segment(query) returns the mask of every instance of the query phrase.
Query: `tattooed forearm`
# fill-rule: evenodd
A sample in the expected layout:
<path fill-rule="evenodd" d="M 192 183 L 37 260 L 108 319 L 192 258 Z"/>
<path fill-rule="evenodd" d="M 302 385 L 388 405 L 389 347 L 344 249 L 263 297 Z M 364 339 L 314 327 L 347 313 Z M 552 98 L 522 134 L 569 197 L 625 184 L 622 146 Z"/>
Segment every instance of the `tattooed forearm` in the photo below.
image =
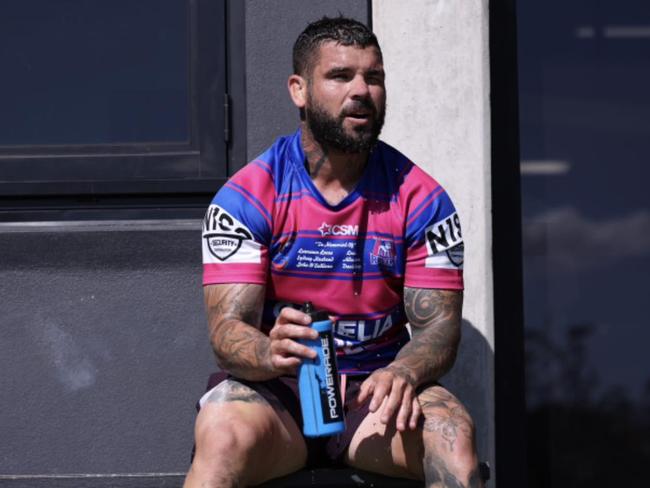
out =
<path fill-rule="evenodd" d="M 269 341 L 268 337 L 258 330 L 243 322 L 233 323 L 231 322 L 215 331 L 212 337 L 212 345 L 216 355 L 219 366 L 234 375 L 246 379 L 267 379 L 273 376 L 269 374 L 270 370 Z"/>
<path fill-rule="evenodd" d="M 259 285 L 228 284 L 230 285 L 213 285 L 205 288 L 205 299 L 211 343 L 220 367 L 234 375 L 245 379 L 256 380 L 267 379 L 274 376 L 271 370 L 268 337 L 259 330 L 263 305 L 264 287 Z"/>
<path fill-rule="evenodd" d="M 462 307 L 462 292 L 445 290 L 429 289 L 405 288 L 404 295 L 405 310 L 412 330 L 412 339 L 400 351 L 393 364 L 409 368 L 417 384 L 433 381 L 437 380 L 451 368 L 455 359 L 460 338 L 460 326 Z"/>
<path fill-rule="evenodd" d="M 204 288 L 204 296 L 206 308 L 208 314 L 209 326 L 212 334 L 214 328 L 221 322 L 226 322 L 231 320 L 238 321 L 242 321 L 256 327 L 260 327 L 261 316 L 263 303 L 264 289 L 263 285 L 243 284 L 228 284 L 226 285 L 212 285 Z"/>

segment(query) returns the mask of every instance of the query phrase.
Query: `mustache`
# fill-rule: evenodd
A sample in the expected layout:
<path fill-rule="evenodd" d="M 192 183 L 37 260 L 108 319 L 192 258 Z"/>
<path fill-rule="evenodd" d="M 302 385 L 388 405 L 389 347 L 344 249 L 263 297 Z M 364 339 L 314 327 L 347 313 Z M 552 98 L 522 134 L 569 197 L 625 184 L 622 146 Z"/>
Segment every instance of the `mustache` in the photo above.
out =
<path fill-rule="evenodd" d="M 369 99 L 359 99 L 351 102 L 345 107 L 343 109 L 341 113 L 341 118 L 355 113 L 359 111 L 370 111 L 373 115 L 377 115 L 377 108 L 373 102 Z"/>

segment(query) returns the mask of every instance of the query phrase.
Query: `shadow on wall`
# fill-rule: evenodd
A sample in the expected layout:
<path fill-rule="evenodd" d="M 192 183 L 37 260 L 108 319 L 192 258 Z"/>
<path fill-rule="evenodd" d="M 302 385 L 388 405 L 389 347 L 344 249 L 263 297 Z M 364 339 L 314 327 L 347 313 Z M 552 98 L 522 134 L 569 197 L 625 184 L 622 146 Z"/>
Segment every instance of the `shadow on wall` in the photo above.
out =
<path fill-rule="evenodd" d="M 492 397 L 491 393 L 492 383 L 492 365 L 494 361 L 494 351 L 481 332 L 468 320 L 462 319 L 462 338 L 455 365 L 449 373 L 441 379 L 441 383 L 460 399 L 471 415 L 475 424 L 476 430 L 478 455 L 481 461 L 489 461 L 492 465 L 495 459 L 490 459 L 489 428 L 493 418 Z"/>

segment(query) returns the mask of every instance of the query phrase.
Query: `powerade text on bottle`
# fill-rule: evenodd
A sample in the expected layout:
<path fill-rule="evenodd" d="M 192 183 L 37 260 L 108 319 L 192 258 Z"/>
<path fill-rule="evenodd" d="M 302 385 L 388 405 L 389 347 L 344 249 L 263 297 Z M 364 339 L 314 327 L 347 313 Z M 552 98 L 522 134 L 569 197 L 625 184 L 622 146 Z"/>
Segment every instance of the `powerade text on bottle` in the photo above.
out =
<path fill-rule="evenodd" d="M 301 340 L 300 342 L 315 350 L 319 355 L 314 359 L 304 358 L 298 372 L 300 401 L 303 419 L 303 432 L 306 436 L 313 437 L 333 435 L 345 431 L 345 424 L 337 373 L 336 354 L 332 332 L 332 323 L 326 311 L 314 311 L 311 303 L 307 301 L 302 308 L 303 312 L 309 314 L 312 319 L 311 327 L 319 332 L 319 338 L 315 340 Z"/>

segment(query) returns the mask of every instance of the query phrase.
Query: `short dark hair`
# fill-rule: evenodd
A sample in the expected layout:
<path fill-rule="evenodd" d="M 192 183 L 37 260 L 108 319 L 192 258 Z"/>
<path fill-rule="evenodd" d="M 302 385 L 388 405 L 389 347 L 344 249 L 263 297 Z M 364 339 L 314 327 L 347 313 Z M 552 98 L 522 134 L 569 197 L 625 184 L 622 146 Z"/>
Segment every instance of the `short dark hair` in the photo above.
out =
<path fill-rule="evenodd" d="M 381 50 L 376 37 L 368 27 L 359 21 L 341 16 L 333 18 L 324 17 L 308 25 L 295 41 L 293 48 L 293 67 L 294 73 L 303 76 L 310 73 L 313 66 L 318 48 L 325 42 L 335 42 L 344 46 L 357 46 L 363 48 L 370 46 L 376 46 L 381 56 Z"/>

